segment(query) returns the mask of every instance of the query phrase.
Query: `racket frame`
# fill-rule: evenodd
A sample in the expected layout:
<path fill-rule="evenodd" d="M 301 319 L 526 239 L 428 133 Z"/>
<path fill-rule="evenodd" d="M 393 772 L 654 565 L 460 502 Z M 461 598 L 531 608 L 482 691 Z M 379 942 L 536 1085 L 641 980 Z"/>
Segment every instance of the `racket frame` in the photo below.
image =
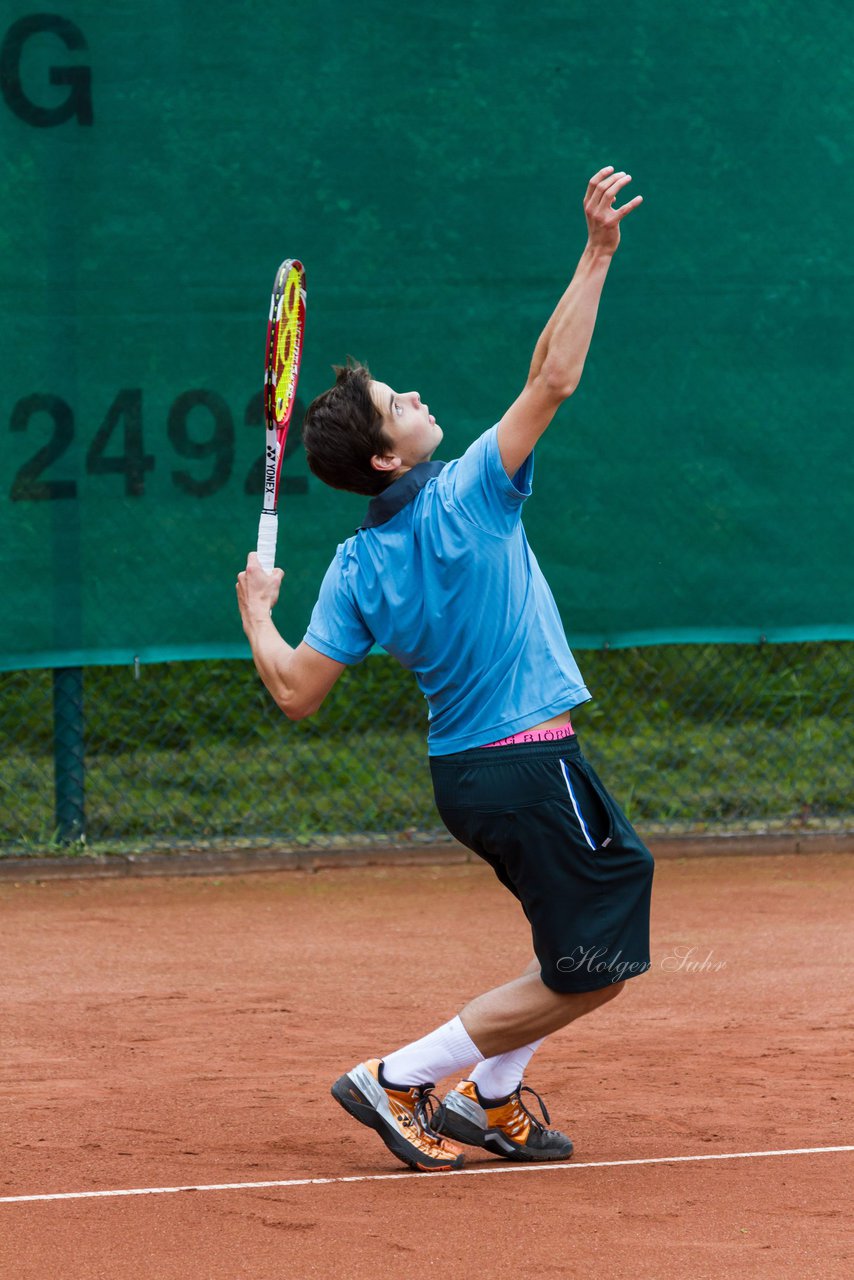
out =
<path fill-rule="evenodd" d="M 264 388 L 265 441 L 263 502 L 258 534 L 258 555 L 265 570 L 270 573 L 274 565 L 278 519 L 277 515 L 279 484 L 287 436 L 296 396 L 304 336 L 306 288 L 304 266 L 298 259 L 287 259 L 280 264 L 275 276 L 268 318 Z M 293 347 L 283 353 L 289 334 Z M 283 376 L 287 379 L 286 387 L 279 389 Z"/>

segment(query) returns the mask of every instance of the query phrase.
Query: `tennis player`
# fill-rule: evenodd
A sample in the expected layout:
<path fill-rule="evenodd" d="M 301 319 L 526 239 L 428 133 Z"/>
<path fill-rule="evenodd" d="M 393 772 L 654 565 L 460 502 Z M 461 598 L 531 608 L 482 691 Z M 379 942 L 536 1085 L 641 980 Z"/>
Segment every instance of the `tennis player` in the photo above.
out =
<path fill-rule="evenodd" d="M 616 997 L 628 979 L 648 970 L 652 857 L 582 754 L 571 724 L 571 710 L 590 697 L 566 640 L 555 602 L 526 539 L 520 515 L 532 485 L 534 447 L 579 383 L 623 220 L 642 202 L 640 196 L 614 206 L 631 177 L 608 166 L 591 178 L 584 201 L 588 239 L 574 276 L 536 344 L 525 387 L 505 415 L 453 462 L 433 461 L 443 431 L 417 392 L 400 393 L 354 362 L 337 370 L 337 383 L 309 406 L 303 438 L 311 470 L 331 486 L 371 496 L 364 523 L 338 550 L 325 576 L 305 639 L 293 650 L 280 636 L 270 616 L 284 576 L 279 568 L 268 576 L 252 553 L 236 584 L 242 620 L 260 676 L 283 712 L 295 721 L 315 712 L 347 666 L 360 662 L 377 643 L 413 671 L 430 707 L 428 747 L 437 808 L 450 833 L 481 856 L 519 901 L 531 928 L 535 959 L 521 976 L 468 1002 L 455 1017 L 417 1040 L 353 1067 L 333 1084 L 332 1095 L 355 1119 L 373 1128 L 398 1159 L 422 1171 L 459 1168 L 464 1143 L 519 1162 L 565 1159 L 572 1153 L 571 1139 L 553 1128 L 542 1100 L 521 1081 L 542 1039 Z M 459 1081 L 440 1103 L 434 1085 L 450 1075 Z M 540 1102 L 542 1122 L 522 1100 L 525 1090 Z"/>

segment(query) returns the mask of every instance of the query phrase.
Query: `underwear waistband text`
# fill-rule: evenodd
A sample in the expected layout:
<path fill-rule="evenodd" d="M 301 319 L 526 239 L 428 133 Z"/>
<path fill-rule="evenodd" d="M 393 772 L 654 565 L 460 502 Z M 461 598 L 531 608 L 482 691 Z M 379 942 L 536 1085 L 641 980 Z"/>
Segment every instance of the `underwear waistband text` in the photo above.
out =
<path fill-rule="evenodd" d="M 506 746 L 523 743 L 551 742 L 574 736 L 574 731 L 570 722 L 565 725 L 547 729 L 521 731 L 511 736 L 481 745 L 485 748 L 490 747 Z"/>

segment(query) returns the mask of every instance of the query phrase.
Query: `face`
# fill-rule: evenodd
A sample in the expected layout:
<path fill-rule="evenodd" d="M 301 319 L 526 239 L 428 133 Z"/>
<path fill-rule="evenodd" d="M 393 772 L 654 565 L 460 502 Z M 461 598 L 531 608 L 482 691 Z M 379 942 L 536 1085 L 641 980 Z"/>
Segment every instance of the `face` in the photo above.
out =
<path fill-rule="evenodd" d="M 383 427 L 387 437 L 391 442 L 391 452 L 383 458 L 374 458 L 374 466 L 380 470 L 407 470 L 419 463 L 429 459 L 443 438 L 443 432 L 417 392 L 398 393 L 385 383 L 372 380 L 370 386 L 371 397 L 383 416 Z"/>

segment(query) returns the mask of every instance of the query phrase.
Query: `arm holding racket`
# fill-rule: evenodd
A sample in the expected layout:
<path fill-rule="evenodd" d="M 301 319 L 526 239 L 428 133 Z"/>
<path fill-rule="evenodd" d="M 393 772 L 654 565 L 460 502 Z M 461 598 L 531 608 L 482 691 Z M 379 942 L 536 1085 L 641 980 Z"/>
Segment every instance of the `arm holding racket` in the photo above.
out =
<path fill-rule="evenodd" d="M 298 259 L 285 259 L 276 272 L 268 317 L 265 353 L 264 405 L 265 409 L 265 456 L 264 501 L 258 529 L 257 551 L 249 554 L 246 569 L 238 575 L 237 594 L 242 621 L 260 677 L 281 710 L 294 721 L 314 713 L 346 667 L 302 643 L 295 649 L 286 643 L 270 616 L 278 598 L 284 572 L 274 567 L 278 520 L 277 511 L 280 474 L 287 434 L 296 396 L 305 327 L 305 269 Z"/>
<path fill-rule="evenodd" d="M 580 380 L 595 326 L 600 298 L 612 257 L 620 243 L 620 221 L 643 201 L 639 195 L 617 210 L 612 207 L 617 195 L 632 178 L 608 166 L 592 177 L 588 185 L 584 206 L 588 229 L 588 241 L 571 282 L 538 340 L 524 390 L 501 420 L 498 430 L 498 442 L 505 469 L 510 477 L 516 473 L 550 423 L 560 404 L 574 393 Z"/>
<path fill-rule="evenodd" d="M 237 596 L 244 630 L 249 641 L 256 668 L 263 682 L 279 707 L 289 719 L 300 720 L 316 712 L 346 666 L 319 653 L 303 642 L 295 649 L 286 643 L 273 622 L 271 611 L 277 601 L 283 576 L 281 568 L 267 574 L 256 553 L 250 553 L 245 570 L 237 575 Z"/>

